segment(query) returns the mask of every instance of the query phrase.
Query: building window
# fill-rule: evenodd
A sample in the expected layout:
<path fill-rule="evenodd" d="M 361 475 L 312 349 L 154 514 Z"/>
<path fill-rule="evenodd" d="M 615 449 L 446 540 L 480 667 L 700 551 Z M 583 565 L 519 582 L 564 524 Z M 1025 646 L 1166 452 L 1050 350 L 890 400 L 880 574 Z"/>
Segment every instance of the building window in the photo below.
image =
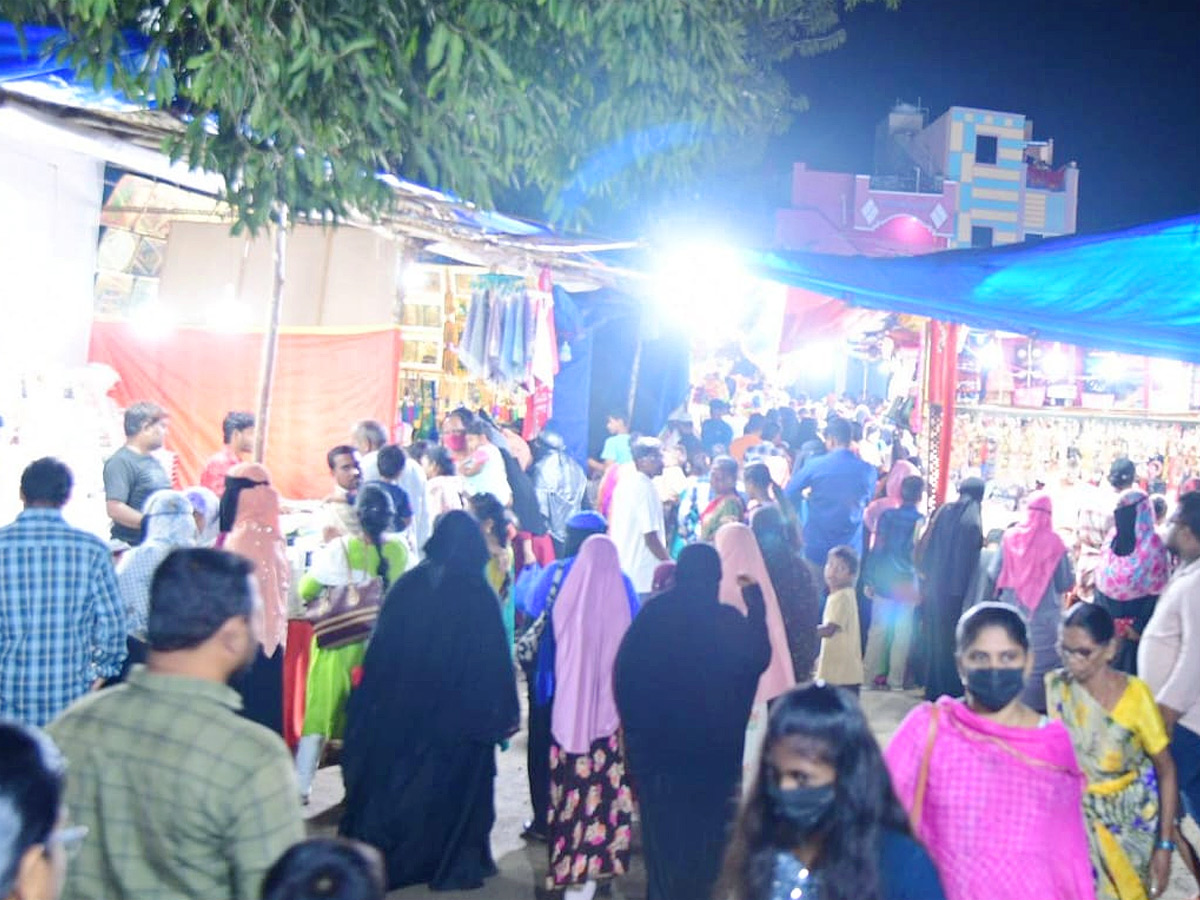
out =
<path fill-rule="evenodd" d="M 997 164 L 998 144 L 998 140 L 997 136 L 981 135 L 976 136 L 975 153 L 975 161 L 980 164 L 993 165 Z"/>
<path fill-rule="evenodd" d="M 1027 242 L 1037 242 L 1044 239 L 1044 234 L 1038 233 L 1026 232 L 1024 239 Z"/>
<path fill-rule="evenodd" d="M 971 246 L 974 248 L 988 248 L 993 246 L 994 235 L 993 234 L 993 228 L 989 226 L 972 226 L 971 233 Z"/>

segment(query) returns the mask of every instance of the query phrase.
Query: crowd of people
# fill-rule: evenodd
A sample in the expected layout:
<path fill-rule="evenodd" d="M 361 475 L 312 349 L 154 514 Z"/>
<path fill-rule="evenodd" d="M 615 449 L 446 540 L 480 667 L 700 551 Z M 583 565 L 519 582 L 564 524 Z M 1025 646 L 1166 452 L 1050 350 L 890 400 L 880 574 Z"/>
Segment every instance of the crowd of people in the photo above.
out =
<path fill-rule="evenodd" d="M 288 509 L 263 465 L 248 461 L 255 419 L 232 411 L 197 487 L 175 485 L 156 455 L 166 437 L 167 413 L 148 402 L 125 411 L 126 444 L 104 465 L 110 543 L 70 527 L 62 517 L 73 473 L 52 457 L 32 462 L 20 479 L 24 511 L 0 535 L 0 897 L 378 900 L 386 890 L 422 883 L 439 890 L 479 889 L 497 870 L 491 851 L 498 755 L 525 724 L 530 817 L 522 837 L 546 844 L 545 890 L 585 900 L 628 871 L 639 833 L 651 899 L 994 900 L 1133 900 L 1161 895 L 1175 855 L 1197 872 L 1178 820 L 1200 809 L 1200 492 L 1182 489 L 1168 517 L 1135 481 L 1136 467 L 1122 458 L 1064 541 L 1048 493 L 1033 491 L 1010 528 L 985 536 L 981 506 L 987 485 L 970 477 L 929 517 L 921 462 L 899 431 L 886 440 L 867 409 L 822 410 L 804 403 L 751 416 L 738 435 L 719 400 L 699 427 L 677 415 L 658 436 L 632 435 L 625 415 L 613 413 L 601 453 L 581 466 L 553 433 L 528 443 L 481 412 L 451 411 L 436 443 L 393 444 L 384 425 L 364 419 L 323 459 L 331 489 L 310 519 L 320 544 L 295 578 L 280 517 Z M 345 791 L 336 840 L 306 840 L 302 810 L 329 745 L 338 745 Z M 299 604 L 311 626 L 301 731 L 294 751 L 283 742 L 288 612 Z M 924 695 L 882 751 L 858 702 L 864 689 Z"/>

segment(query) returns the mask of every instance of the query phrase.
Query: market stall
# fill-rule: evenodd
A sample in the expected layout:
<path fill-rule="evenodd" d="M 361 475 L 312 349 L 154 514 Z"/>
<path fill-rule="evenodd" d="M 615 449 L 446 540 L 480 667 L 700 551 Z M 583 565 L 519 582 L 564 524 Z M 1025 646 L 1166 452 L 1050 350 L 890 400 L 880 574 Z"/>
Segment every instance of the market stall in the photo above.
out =
<path fill-rule="evenodd" d="M 927 440 L 940 451 L 930 456 L 931 480 L 939 484 L 938 499 L 944 498 L 947 473 L 985 455 L 984 445 L 991 445 L 993 464 L 1000 458 L 1004 478 L 1029 479 L 1031 469 L 1021 461 L 1035 458 L 1034 433 L 1017 410 L 1049 410 L 1064 421 L 1103 422 L 1102 410 L 1120 411 L 1146 435 L 1139 445 L 1167 459 L 1167 471 L 1191 471 L 1190 438 L 1196 423 L 1195 372 L 1178 364 L 1200 362 L 1200 322 L 1194 312 L 1200 302 L 1200 215 L 1102 235 L 1074 236 L 995 249 L 951 251 L 912 258 L 877 259 L 798 253 L 763 254 L 755 261 L 760 275 L 856 306 L 929 317 L 922 380 Z M 1063 443 L 1089 443 L 1096 460 L 1109 451 L 1119 452 L 1120 443 L 1087 432 Z M 1178 437 L 1154 431 L 1150 421 L 1167 408 L 1172 416 L 1165 427 L 1178 429 Z M 1092 478 L 1097 462 L 1092 462 L 1084 475 Z M 1130 377 L 1130 369 L 1142 369 L 1140 379 Z M 960 427 L 968 430 L 964 440 L 955 434 Z M 972 410 L 982 399 L 988 410 Z M 964 400 L 968 402 L 960 414 L 954 408 Z"/>

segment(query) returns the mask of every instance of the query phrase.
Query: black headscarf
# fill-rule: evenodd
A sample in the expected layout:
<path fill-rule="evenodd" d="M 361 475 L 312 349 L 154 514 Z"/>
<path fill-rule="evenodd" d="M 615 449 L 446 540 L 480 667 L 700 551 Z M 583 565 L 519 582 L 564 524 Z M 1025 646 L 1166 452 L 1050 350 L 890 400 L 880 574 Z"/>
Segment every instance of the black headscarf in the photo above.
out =
<path fill-rule="evenodd" d="M 451 510 L 437 519 L 433 533 L 424 546 L 424 553 L 427 560 L 441 567 L 452 565 L 479 572 L 482 579 L 482 570 L 489 560 L 490 556 L 478 522 L 468 513 L 458 510 Z"/>
<path fill-rule="evenodd" d="M 820 623 L 820 592 L 815 576 L 804 556 L 794 527 L 789 524 L 778 507 L 766 506 L 753 513 L 750 523 L 778 600 L 786 631 L 790 653 L 798 680 L 806 681 L 813 668 L 819 650 L 816 629 Z"/>
<path fill-rule="evenodd" d="M 624 639 L 616 662 L 615 687 L 623 724 L 636 745 L 647 731 L 660 736 L 652 742 L 654 756 L 663 760 L 675 751 L 704 756 L 706 752 L 692 744 L 697 735 L 708 734 L 712 742 L 723 740 L 740 746 L 759 677 L 770 661 L 770 646 L 764 618 L 753 620 L 718 601 L 722 569 L 717 549 L 705 543 L 686 546 L 677 560 L 675 587 L 657 596 L 638 613 Z"/>
<path fill-rule="evenodd" d="M 219 530 L 223 533 L 229 533 L 235 524 L 237 512 L 239 495 L 242 490 L 250 489 L 268 483 L 263 481 L 226 475 L 225 480 L 225 489 L 219 503 Z"/>
<path fill-rule="evenodd" d="M 964 479 L 960 484 L 959 489 L 960 499 L 965 499 L 972 500 L 976 503 L 981 503 L 983 499 L 986 488 L 986 484 L 981 478 L 973 477 Z"/>
<path fill-rule="evenodd" d="M 982 548 L 981 502 L 985 491 L 985 482 L 978 478 L 967 478 L 960 483 L 958 499 L 953 503 L 947 504 L 937 510 L 918 548 L 919 568 L 925 580 L 923 591 L 927 599 L 944 597 L 962 598 L 977 566 Z"/>
<path fill-rule="evenodd" d="M 719 590 L 722 573 L 720 557 L 715 548 L 710 544 L 699 543 L 689 545 L 682 550 L 678 559 L 675 572 L 675 589 L 671 592 L 688 598 L 693 604 L 707 606 L 716 605 L 719 601 Z"/>
<path fill-rule="evenodd" d="M 364 660 L 362 682 L 350 699 L 343 761 L 347 784 L 369 771 L 378 776 L 378 766 L 387 756 L 423 745 L 468 741 L 497 743 L 514 733 L 520 721 L 514 673 L 497 597 L 485 580 L 484 569 L 489 557 L 478 523 L 465 512 L 453 511 L 440 517 L 425 548 L 425 561 L 395 581 L 386 598 Z"/>
<path fill-rule="evenodd" d="M 1119 557 L 1128 556 L 1135 550 L 1137 533 L 1136 529 L 1139 503 L 1145 501 L 1140 501 L 1117 506 L 1114 511 L 1114 517 L 1116 532 L 1111 545 L 1114 554 Z"/>

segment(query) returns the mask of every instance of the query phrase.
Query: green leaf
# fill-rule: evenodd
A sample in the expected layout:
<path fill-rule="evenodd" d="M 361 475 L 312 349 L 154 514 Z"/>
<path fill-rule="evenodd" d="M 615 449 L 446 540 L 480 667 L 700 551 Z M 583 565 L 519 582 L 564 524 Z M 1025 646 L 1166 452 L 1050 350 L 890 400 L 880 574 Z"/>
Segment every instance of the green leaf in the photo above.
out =
<path fill-rule="evenodd" d="M 449 28 L 442 22 L 438 22 L 433 29 L 426 50 L 426 65 L 429 71 L 437 70 L 440 66 L 444 57 L 450 33 Z"/>
<path fill-rule="evenodd" d="M 461 70 L 461 66 L 465 48 L 465 43 L 462 37 L 457 33 L 452 33 L 448 41 L 446 64 L 450 79 L 457 79 Z"/>

